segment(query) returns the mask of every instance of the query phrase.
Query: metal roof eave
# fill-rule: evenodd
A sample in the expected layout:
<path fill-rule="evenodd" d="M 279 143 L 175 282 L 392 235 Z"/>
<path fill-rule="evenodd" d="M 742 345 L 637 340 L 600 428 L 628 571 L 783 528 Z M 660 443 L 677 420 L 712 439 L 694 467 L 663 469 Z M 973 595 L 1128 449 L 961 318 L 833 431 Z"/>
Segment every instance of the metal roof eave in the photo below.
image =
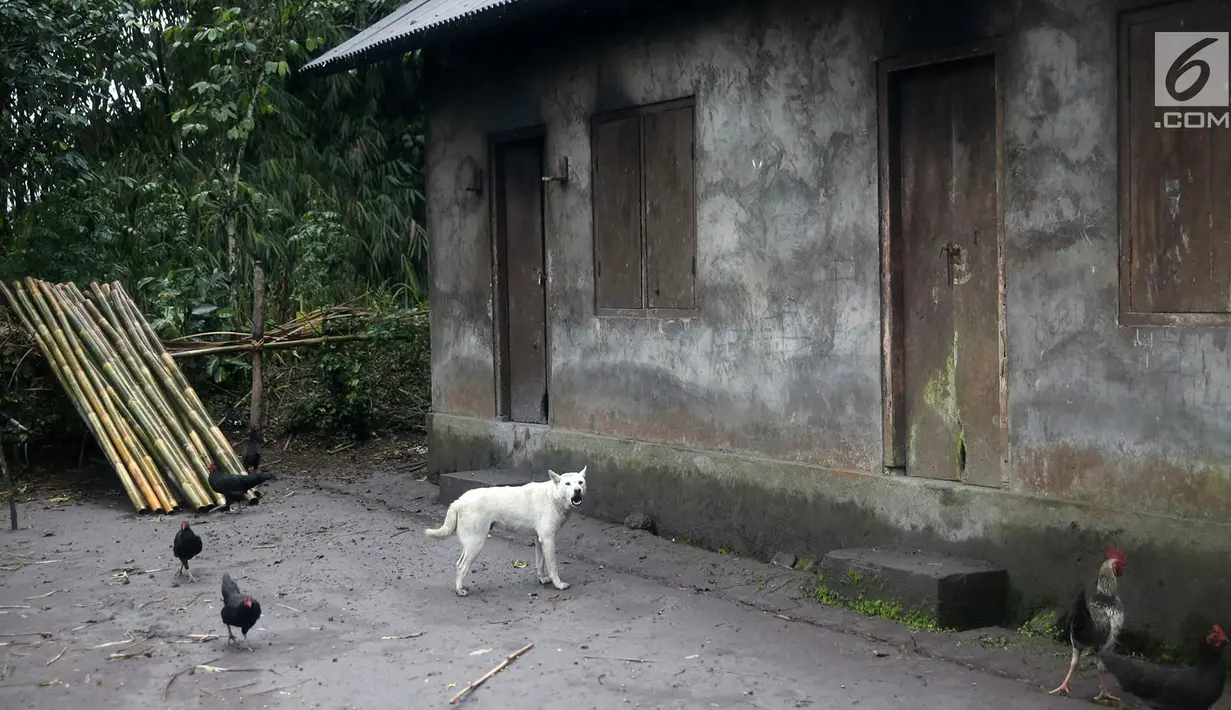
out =
<path fill-rule="evenodd" d="M 423 47 L 437 41 L 490 28 L 502 21 L 549 8 L 569 4 L 573 0 L 508 0 L 429 24 L 412 21 L 404 30 L 391 30 L 399 23 L 432 0 L 411 0 L 397 10 L 301 67 L 298 72 L 305 75 L 322 75 L 340 72 L 370 64 Z"/>

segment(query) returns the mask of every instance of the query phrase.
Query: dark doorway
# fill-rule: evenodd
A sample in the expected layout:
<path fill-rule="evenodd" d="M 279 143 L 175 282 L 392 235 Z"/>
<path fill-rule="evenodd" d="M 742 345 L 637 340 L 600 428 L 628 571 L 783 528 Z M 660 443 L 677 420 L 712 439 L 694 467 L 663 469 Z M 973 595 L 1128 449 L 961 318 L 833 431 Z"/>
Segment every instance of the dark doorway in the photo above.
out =
<path fill-rule="evenodd" d="M 541 136 L 496 142 L 493 146 L 495 207 L 494 228 L 496 242 L 497 350 L 499 364 L 498 405 L 500 417 L 520 422 L 545 424 L 548 420 L 548 343 L 543 205 L 543 140 Z"/>

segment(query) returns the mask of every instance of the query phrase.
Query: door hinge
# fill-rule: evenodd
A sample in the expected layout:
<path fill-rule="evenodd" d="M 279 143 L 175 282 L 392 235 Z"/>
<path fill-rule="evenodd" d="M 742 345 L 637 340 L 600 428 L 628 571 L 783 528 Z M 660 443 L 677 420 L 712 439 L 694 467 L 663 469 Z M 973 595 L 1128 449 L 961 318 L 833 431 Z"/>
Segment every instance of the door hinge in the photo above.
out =
<path fill-rule="evenodd" d="M 596 278 L 601 278 L 602 272 L 601 260 L 596 260 L 595 266 L 596 274 Z"/>
<path fill-rule="evenodd" d="M 696 257 L 694 254 L 691 261 L 691 272 L 694 277 L 696 274 Z"/>

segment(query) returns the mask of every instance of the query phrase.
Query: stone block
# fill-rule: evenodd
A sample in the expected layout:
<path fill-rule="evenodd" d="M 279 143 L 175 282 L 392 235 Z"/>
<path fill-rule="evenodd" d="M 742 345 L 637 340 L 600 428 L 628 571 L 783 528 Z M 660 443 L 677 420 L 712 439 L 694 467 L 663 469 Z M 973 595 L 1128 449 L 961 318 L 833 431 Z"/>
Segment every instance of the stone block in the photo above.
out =
<path fill-rule="evenodd" d="M 449 505 L 468 490 L 485 487 L 522 485 L 536 480 L 531 473 L 504 469 L 482 469 L 484 470 L 463 471 L 441 474 L 438 480 L 439 491 L 438 502 L 443 505 Z M 542 480 L 546 480 L 545 472 Z"/>
<path fill-rule="evenodd" d="M 900 603 L 900 614 L 934 620 L 938 627 L 961 630 L 1001 625 L 1007 621 L 1009 584 L 1007 571 L 988 562 L 947 556 L 917 550 L 885 548 L 836 549 L 826 555 L 820 565 L 821 578 L 828 591 L 850 601 L 863 600 L 857 606 L 879 602 L 882 609 L 896 609 Z"/>

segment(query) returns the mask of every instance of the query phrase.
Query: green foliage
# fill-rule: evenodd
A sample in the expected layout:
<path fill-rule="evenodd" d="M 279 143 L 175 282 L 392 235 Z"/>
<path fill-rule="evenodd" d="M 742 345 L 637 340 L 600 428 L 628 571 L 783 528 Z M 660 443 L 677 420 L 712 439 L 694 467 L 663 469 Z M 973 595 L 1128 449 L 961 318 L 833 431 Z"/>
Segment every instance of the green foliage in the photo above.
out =
<path fill-rule="evenodd" d="M 423 181 L 424 123 L 419 99 L 420 65 L 417 52 L 338 75 L 305 80 L 295 72 L 312 54 L 337 44 L 400 5 L 399 0 L 236 0 L 222 4 L 200 0 L 0 0 L 0 133 L 0 280 L 31 276 L 56 281 L 121 280 L 164 339 L 206 332 L 247 332 L 250 327 L 252 263 L 260 259 L 267 275 L 267 321 L 271 323 L 372 292 L 391 294 L 381 306 L 392 310 L 418 307 L 425 300 L 426 247 Z M 389 398 L 372 394 L 412 386 L 402 382 L 368 383 L 378 371 L 391 378 L 419 374 L 382 365 L 375 344 L 268 358 L 272 368 L 283 365 L 306 376 L 303 357 L 313 362 L 309 399 L 316 428 L 372 429 Z M 248 384 L 248 358 L 230 354 L 184 360 L 185 369 L 207 398 L 232 406 Z M 5 391 L 30 391 L 46 372 L 17 345 L 5 351 L 0 341 L 0 377 L 13 384 Z M 62 428 L 66 421 L 47 413 L 46 426 Z M 8 405 L 32 411 L 41 405 L 25 400 Z M 395 352 L 410 346 L 414 339 L 387 346 Z M 299 385 L 284 381 L 286 400 Z"/>
<path fill-rule="evenodd" d="M 418 311 L 400 309 L 395 304 L 401 296 L 392 289 L 369 297 L 367 305 L 380 315 L 366 322 L 360 332 L 371 339 L 360 343 L 330 344 L 288 356 L 299 359 L 306 371 L 296 377 L 305 385 L 300 396 L 287 409 L 286 424 L 291 430 L 344 433 L 356 439 L 364 439 L 375 433 L 423 428 L 430 405 L 430 328 Z"/>

